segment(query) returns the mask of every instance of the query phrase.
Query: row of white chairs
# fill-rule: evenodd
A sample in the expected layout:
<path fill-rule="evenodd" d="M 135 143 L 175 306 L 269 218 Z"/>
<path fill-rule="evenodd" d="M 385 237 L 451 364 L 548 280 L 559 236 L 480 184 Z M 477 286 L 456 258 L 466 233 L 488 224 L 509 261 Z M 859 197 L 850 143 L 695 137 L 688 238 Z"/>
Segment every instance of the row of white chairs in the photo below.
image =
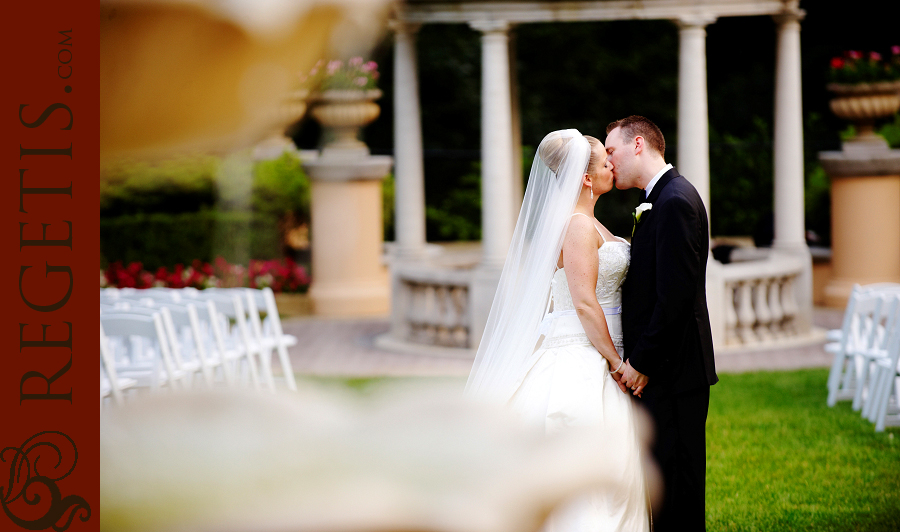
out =
<path fill-rule="evenodd" d="M 852 408 L 875 425 L 876 431 L 883 431 L 886 426 L 900 426 L 900 333 L 900 284 L 890 283 L 879 283 L 862 286 L 854 286 L 845 311 L 841 329 L 829 330 L 826 350 L 834 355 L 833 361 L 828 380 L 828 406 L 834 406 L 839 400 L 852 400 Z"/>
<path fill-rule="evenodd" d="M 118 404 L 131 389 L 146 388 L 151 390 L 241 385 L 275 392 L 276 379 L 272 369 L 272 356 L 277 354 L 282 369 L 284 384 L 289 390 L 297 390 L 287 348 L 297 343 L 297 338 L 284 333 L 273 293 L 267 288 L 260 290 L 242 288 L 205 290 L 153 288 L 149 289 L 102 289 L 100 298 L 101 404 L 109 397 Z"/>

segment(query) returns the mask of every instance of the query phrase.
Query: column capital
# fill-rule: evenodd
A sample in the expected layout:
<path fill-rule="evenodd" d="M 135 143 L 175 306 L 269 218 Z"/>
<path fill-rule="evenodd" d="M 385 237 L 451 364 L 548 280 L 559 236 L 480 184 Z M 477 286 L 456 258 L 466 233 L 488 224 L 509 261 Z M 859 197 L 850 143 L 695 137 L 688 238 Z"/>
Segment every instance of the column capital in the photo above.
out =
<path fill-rule="evenodd" d="M 772 16 L 773 20 L 780 26 L 792 23 L 798 23 L 805 18 L 806 13 L 805 10 L 799 9 L 791 9 Z"/>
<path fill-rule="evenodd" d="M 488 19 L 481 19 L 477 20 L 468 21 L 469 26 L 473 29 L 481 32 L 485 34 L 506 34 L 510 29 L 510 23 L 504 20 Z"/>
<path fill-rule="evenodd" d="M 703 29 L 708 25 L 716 22 L 717 18 L 716 16 L 706 13 L 696 13 L 692 14 L 688 14 L 678 17 L 675 21 L 680 30 L 695 29 Z"/>
<path fill-rule="evenodd" d="M 397 33 L 414 34 L 418 32 L 423 24 L 411 22 L 398 19 L 391 19 L 387 21 L 389 29 Z"/>

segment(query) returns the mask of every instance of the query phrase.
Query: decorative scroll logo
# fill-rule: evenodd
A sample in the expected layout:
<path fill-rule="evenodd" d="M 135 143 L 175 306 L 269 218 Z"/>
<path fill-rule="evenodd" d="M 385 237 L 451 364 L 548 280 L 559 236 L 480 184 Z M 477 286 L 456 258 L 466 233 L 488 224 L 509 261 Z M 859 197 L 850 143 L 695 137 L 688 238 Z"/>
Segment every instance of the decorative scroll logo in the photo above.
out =
<path fill-rule="evenodd" d="M 8 517 L 23 530 L 42 530 L 52 528 L 58 532 L 67 530 L 76 516 L 84 523 L 90 519 L 91 509 L 86 500 L 78 495 L 62 496 L 56 482 L 68 476 L 75 468 L 78 455 L 74 441 L 68 436 L 59 431 L 43 431 L 32 436 L 19 447 L 7 447 L 0 451 L 0 463 L 9 465 L 9 477 L 7 486 L 0 485 L 0 504 Z"/>

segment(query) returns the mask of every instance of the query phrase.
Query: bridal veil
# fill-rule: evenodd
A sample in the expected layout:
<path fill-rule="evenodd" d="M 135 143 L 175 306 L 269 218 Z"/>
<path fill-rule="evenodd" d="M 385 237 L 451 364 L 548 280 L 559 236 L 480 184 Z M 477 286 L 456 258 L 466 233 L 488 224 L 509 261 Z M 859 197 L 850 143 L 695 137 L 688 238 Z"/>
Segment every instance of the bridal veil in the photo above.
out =
<path fill-rule="evenodd" d="M 511 397 L 534 361 L 535 347 L 539 337 L 538 328 L 548 302 L 551 279 L 555 271 L 566 230 L 580 193 L 591 150 L 588 142 L 575 128 L 551 132 L 542 141 L 535 156 L 522 205 L 486 325 L 466 387 L 467 394 L 490 401 L 505 402 Z"/>

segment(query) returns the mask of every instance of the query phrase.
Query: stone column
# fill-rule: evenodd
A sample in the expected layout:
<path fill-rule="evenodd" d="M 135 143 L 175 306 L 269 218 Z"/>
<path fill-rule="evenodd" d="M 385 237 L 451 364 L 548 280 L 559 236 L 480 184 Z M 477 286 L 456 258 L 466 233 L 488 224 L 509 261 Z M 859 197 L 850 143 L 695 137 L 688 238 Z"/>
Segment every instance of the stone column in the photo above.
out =
<path fill-rule="evenodd" d="M 481 142 L 482 166 L 482 266 L 502 267 L 514 227 L 514 221 L 511 211 L 511 197 L 514 193 L 512 152 L 513 148 L 509 66 L 508 31 L 509 25 L 504 21 L 471 21 L 471 27 L 482 32 L 482 135 Z"/>
<path fill-rule="evenodd" d="M 511 101 L 511 107 L 513 174 L 513 208 L 512 215 L 514 223 L 517 219 L 524 195 L 524 191 L 522 155 L 521 122 L 519 87 L 516 64 L 517 60 L 516 31 L 512 28 L 509 33 L 509 50 Z"/>
<path fill-rule="evenodd" d="M 777 25 L 774 134 L 773 140 L 774 176 L 774 230 L 773 253 L 799 257 L 805 266 L 794 287 L 798 310 L 795 322 L 799 332 L 804 333 L 812 329 L 813 290 L 812 285 L 812 258 L 805 239 L 804 202 L 803 130 L 802 121 L 800 23 L 805 13 L 800 10 L 791 10 L 773 17 Z"/>
<path fill-rule="evenodd" d="M 705 26 L 715 21 L 715 17 L 702 15 L 682 18 L 678 20 L 680 42 L 679 59 L 677 168 L 697 189 L 706 207 L 708 218 L 710 213 L 708 107 L 707 93 L 706 38 Z"/>
<path fill-rule="evenodd" d="M 419 93 L 418 88 L 415 37 L 420 25 L 392 20 L 391 27 L 395 33 L 394 66 L 394 97 L 395 231 L 396 255 L 401 258 L 419 258 L 424 255 L 426 242 L 425 229 L 425 204 L 422 135 Z"/>
<path fill-rule="evenodd" d="M 777 48 L 775 86 L 774 147 L 774 238 L 773 247 L 780 249 L 805 249 L 803 136 L 801 86 L 800 21 L 802 13 L 785 13 L 774 17 L 777 24 Z"/>
<path fill-rule="evenodd" d="M 481 339 L 515 226 L 513 199 L 515 195 L 513 153 L 513 136 L 508 35 L 509 24 L 504 21 L 483 20 L 469 23 L 472 28 L 482 32 L 482 135 L 481 143 L 482 159 L 482 259 L 472 278 L 469 297 L 470 317 L 470 336 L 472 340 L 472 348 L 476 348 Z"/>

